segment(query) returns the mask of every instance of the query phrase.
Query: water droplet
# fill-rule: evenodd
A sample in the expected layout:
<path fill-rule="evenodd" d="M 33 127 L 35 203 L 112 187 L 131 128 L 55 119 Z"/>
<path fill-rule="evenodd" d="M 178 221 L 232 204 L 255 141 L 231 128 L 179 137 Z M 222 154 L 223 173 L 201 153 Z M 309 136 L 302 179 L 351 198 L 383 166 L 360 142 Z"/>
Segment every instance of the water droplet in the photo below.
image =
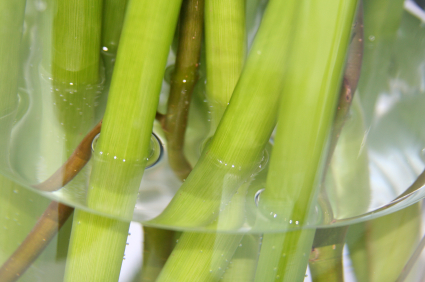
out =
<path fill-rule="evenodd" d="M 373 42 L 374 40 L 375 42 L 375 36 L 374 35 L 370 35 L 368 38 L 369 40 Z"/>
<path fill-rule="evenodd" d="M 20 192 L 16 189 L 13 190 L 14 193 L 17 193 Z"/>
<path fill-rule="evenodd" d="M 299 223 L 299 221 L 296 221 L 295 224 L 298 225 Z"/>
<path fill-rule="evenodd" d="M 78 224 L 81 224 L 80 220 L 79 222 L 78 220 Z"/>
<path fill-rule="evenodd" d="M 277 214 L 274 214 L 273 217 L 276 218 L 277 216 Z"/>
<path fill-rule="evenodd" d="M 200 254 L 201 253 L 204 251 L 200 250 Z"/>
<path fill-rule="evenodd" d="M 71 82 L 68 84 L 73 85 L 73 83 Z"/>
<path fill-rule="evenodd" d="M 114 156 L 114 159 L 117 159 L 117 156 Z"/>
<path fill-rule="evenodd" d="M 102 47 L 103 52 L 104 51 L 108 51 L 109 50 L 108 47 L 104 46 L 105 47 Z"/>
<path fill-rule="evenodd" d="M 239 247 L 242 247 L 242 244 L 239 244 Z"/>
<path fill-rule="evenodd" d="M 212 273 L 212 269 L 210 269 L 209 272 Z"/>
<path fill-rule="evenodd" d="M 290 220 L 289 223 L 292 224 L 292 220 Z"/>
<path fill-rule="evenodd" d="M 277 267 L 273 267 L 275 268 L 272 270 L 277 271 Z"/>
<path fill-rule="evenodd" d="M 223 268 L 220 267 L 217 269 L 221 270 Z"/>

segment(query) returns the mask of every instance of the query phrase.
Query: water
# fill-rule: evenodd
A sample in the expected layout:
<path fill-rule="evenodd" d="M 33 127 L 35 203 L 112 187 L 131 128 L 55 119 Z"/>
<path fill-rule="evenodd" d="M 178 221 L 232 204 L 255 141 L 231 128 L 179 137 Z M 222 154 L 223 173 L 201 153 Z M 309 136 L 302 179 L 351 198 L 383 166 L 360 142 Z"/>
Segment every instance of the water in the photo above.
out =
<path fill-rule="evenodd" d="M 283 257 L 295 256 L 277 244 L 271 245 L 263 241 L 263 234 L 279 234 L 284 237 L 299 231 L 350 225 L 348 243 L 345 247 L 344 257 L 346 281 L 353 281 L 360 263 L 351 255 L 362 250 L 356 243 L 366 236 L 373 243 L 368 251 L 376 255 L 367 259 L 367 264 L 373 268 L 367 275 L 390 275 L 387 281 L 393 281 L 400 267 L 404 267 L 423 232 L 419 227 L 422 220 L 420 207 L 415 203 L 425 196 L 425 189 L 420 189 L 397 205 L 371 213 L 390 202 L 410 186 L 425 168 L 425 137 L 423 127 L 424 89 L 423 85 L 424 77 L 423 67 L 425 60 L 423 53 L 424 28 L 408 14 L 404 14 L 396 40 L 387 44 L 393 48 L 390 67 L 384 64 L 387 60 L 385 51 L 377 57 L 378 66 L 369 65 L 369 69 L 376 67 L 385 68 L 388 76 L 376 80 L 374 84 L 361 83 L 356 98 L 361 109 L 357 114 L 353 109 L 344 133 L 348 141 L 338 149 L 324 182 L 317 180 L 316 189 L 320 191 L 318 198 L 326 201 L 311 204 L 308 219 L 302 221 L 269 209 L 265 212 L 259 208 L 263 200 L 261 195 L 267 188 L 267 175 L 273 142 L 269 144 L 263 156 L 246 178 L 239 182 L 239 171 L 246 170 L 246 166 L 222 159 L 214 161 L 214 166 L 223 171 L 215 192 L 219 195 L 217 204 L 202 194 L 186 193 L 187 199 L 182 209 L 196 221 L 201 212 L 190 207 L 195 200 L 205 206 L 214 204 L 216 208 L 209 211 L 213 223 L 186 226 L 170 221 L 154 225 L 169 231 L 178 230 L 190 235 L 190 231 L 201 232 L 199 236 L 214 236 L 208 240 L 210 249 L 199 245 L 193 253 L 174 253 L 184 261 L 196 263 L 199 257 L 213 254 L 214 258 L 210 265 L 203 265 L 203 273 L 224 279 L 243 262 L 256 266 L 256 259 L 264 243 Z M 50 41 L 50 31 L 41 20 L 50 7 L 43 1 L 29 1 L 22 41 L 20 67 L 16 100 L 1 109 L 0 170 L 3 175 L 0 202 L 0 263 L 4 262 L 30 231 L 51 200 L 58 200 L 72 206 L 106 216 L 115 216 L 87 207 L 86 198 L 91 168 L 91 160 L 77 177 L 58 192 L 41 194 L 30 187 L 52 175 L 67 159 L 81 139 L 103 115 L 102 101 L 106 99 L 109 87 L 103 67 L 98 83 L 80 84 L 74 80 L 64 82 L 55 80 L 50 70 L 51 64 L 42 56 L 50 51 L 44 42 Z M 155 122 L 147 168 L 139 188 L 133 216 L 119 219 L 133 220 L 127 241 L 120 281 L 131 281 L 142 267 L 143 235 L 140 223 L 145 223 L 161 214 L 175 195 L 179 195 L 180 180 L 175 176 L 167 161 L 167 144 L 160 124 Z M 205 96 L 205 70 L 201 69 L 201 74 L 190 110 L 185 152 L 192 167 L 196 164 L 203 151 L 208 149 L 211 106 Z M 61 281 L 69 237 L 63 232 L 48 247 L 43 255 L 28 271 L 23 281 Z M 159 110 L 164 112 L 168 95 L 170 79 L 176 54 L 171 50 L 161 91 Z M 368 42 L 378 46 L 382 36 L 367 34 Z M 285 266 L 272 264 L 276 279 L 283 278 L 280 272 Z M 190 246 L 190 242 L 172 237 L 177 246 Z M 357 186 L 364 175 L 366 184 L 361 187 L 365 193 L 360 193 Z M 129 163 L 128 159 L 112 156 L 111 160 Z M 281 205 L 291 206 L 294 202 L 285 198 Z M 314 275 L 310 264 L 306 281 Z M 404 250 L 398 260 L 391 254 Z M 385 270 L 379 261 L 388 258 Z M 262 9 L 256 18 L 257 26 L 262 13 Z M 108 47 L 102 47 L 103 52 L 109 52 Z M 420 276 L 416 269 L 411 274 Z M 73 112 L 67 117 L 63 112 Z M 87 224 L 78 220 L 77 225 Z M 338 249 L 331 243 L 332 250 Z M 361 229 L 366 226 L 370 232 Z M 359 173 L 351 173 L 359 168 Z"/>

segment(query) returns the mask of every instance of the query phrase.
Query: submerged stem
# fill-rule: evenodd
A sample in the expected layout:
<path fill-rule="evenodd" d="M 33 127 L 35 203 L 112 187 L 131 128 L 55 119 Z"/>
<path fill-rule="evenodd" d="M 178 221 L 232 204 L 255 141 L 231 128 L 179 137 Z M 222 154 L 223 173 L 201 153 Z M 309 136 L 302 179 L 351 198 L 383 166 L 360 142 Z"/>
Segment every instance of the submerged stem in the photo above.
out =
<path fill-rule="evenodd" d="M 0 270 L 0 281 L 15 281 L 11 278 L 18 279 L 43 251 L 47 246 L 53 237 L 55 236 L 72 213 L 73 208 L 57 202 L 52 201 L 31 232 L 27 236 L 24 241 L 7 261 L 3 265 Z M 76 176 L 90 159 L 93 139 L 100 132 L 101 122 L 98 123 L 83 139 L 68 159 L 65 164 L 60 167 L 52 176 L 42 183 L 32 186 L 35 188 L 44 191 L 54 191 L 64 186 Z"/>
<path fill-rule="evenodd" d="M 179 41 L 175 68 L 171 78 L 171 86 L 168 104 L 167 113 L 164 120 L 164 130 L 167 138 L 169 163 L 171 167 L 180 179 L 185 180 L 192 169 L 184 154 L 184 144 L 186 128 L 191 97 L 195 85 L 198 79 L 198 71 L 202 38 L 203 28 L 204 0 L 184 0 L 181 9 L 180 20 Z"/>
<path fill-rule="evenodd" d="M 92 149 L 92 143 L 97 134 L 100 133 L 102 121 L 101 121 L 86 135 L 64 164 L 51 176 L 43 182 L 32 186 L 38 190 L 43 191 L 55 191 L 63 187 L 75 177 L 87 163 L 91 157 Z"/>
<path fill-rule="evenodd" d="M 180 0 L 172 0 L 142 1 L 130 0 L 128 6 L 121 37 L 103 124 L 101 136 L 95 150 L 93 166 L 87 198 L 87 206 L 101 212 L 126 219 L 131 219 L 148 154 L 153 123 L 158 103 L 160 90 L 167 58 L 176 24 L 181 2 Z M 129 224 L 128 222 L 96 215 L 81 211 L 76 211 L 66 268 L 65 281 L 114 281 L 118 280 Z"/>
<path fill-rule="evenodd" d="M 0 269 L 0 282 L 9 282 L 16 281 L 28 268 L 44 250 L 72 213 L 74 209 L 58 202 L 52 201 L 35 226 L 30 233 L 20 245 L 16 251 L 12 255 L 2 266 Z"/>

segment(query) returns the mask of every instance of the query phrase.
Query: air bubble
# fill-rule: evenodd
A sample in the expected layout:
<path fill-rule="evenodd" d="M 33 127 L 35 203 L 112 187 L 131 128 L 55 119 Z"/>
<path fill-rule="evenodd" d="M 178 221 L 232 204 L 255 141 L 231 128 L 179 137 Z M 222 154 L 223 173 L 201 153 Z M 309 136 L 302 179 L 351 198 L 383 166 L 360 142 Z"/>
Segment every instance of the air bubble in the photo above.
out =
<path fill-rule="evenodd" d="M 150 143 L 150 150 L 149 155 L 146 159 L 147 161 L 146 168 L 149 168 L 153 166 L 158 163 L 161 158 L 163 154 L 163 147 L 162 143 L 158 137 L 153 133 L 152 132 Z M 99 138 L 100 137 L 100 133 L 94 137 L 94 138 L 91 145 L 92 152 L 94 152 Z M 118 156 L 114 156 L 113 159 L 118 159 Z M 101 155 L 104 153 L 102 151 L 98 153 Z M 126 162 L 126 159 L 123 159 L 123 162 Z M 109 153 L 105 154 L 109 156 Z M 140 159 L 136 159 L 137 162 Z"/>

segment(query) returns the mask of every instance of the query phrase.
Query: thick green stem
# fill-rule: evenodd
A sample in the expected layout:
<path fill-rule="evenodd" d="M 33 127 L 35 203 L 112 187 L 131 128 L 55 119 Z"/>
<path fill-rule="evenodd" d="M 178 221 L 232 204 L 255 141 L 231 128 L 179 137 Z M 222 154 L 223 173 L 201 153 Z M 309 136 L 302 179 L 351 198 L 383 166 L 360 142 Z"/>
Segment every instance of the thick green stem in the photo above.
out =
<path fill-rule="evenodd" d="M 207 83 L 206 87 L 208 100 L 209 100 L 211 116 L 211 124 L 210 134 L 213 135 L 229 102 L 238 80 L 240 76 L 245 59 L 246 49 L 245 6 L 245 0 L 206 0 L 205 19 L 205 32 L 207 75 Z"/>
<path fill-rule="evenodd" d="M 164 122 L 164 130 L 166 135 L 169 163 L 171 167 L 178 177 L 184 181 L 192 169 L 184 154 L 184 144 L 188 115 L 192 93 L 198 78 L 198 68 L 199 64 L 203 30 L 204 0 L 183 0 L 180 17 L 179 42 L 175 67 L 171 79 L 171 85 L 166 116 Z"/>
<path fill-rule="evenodd" d="M 324 151 L 333 120 L 335 107 L 338 97 L 338 92 L 353 20 L 358 1 L 334 1 L 317 4 L 313 1 L 291 2 L 291 10 L 286 7 L 283 17 L 294 17 L 291 22 L 294 32 L 291 37 L 292 45 L 291 56 L 287 63 L 287 71 L 284 80 L 285 85 L 280 103 L 279 114 L 275 143 L 271 157 L 266 189 L 262 194 L 259 203 L 259 208 L 267 220 L 257 222 L 260 227 L 269 229 L 298 227 L 308 224 L 317 195 L 316 186 L 320 183 L 323 170 Z M 306 269 L 315 231 L 306 229 L 288 232 L 281 234 L 264 234 L 255 281 L 273 281 L 278 278 L 282 281 L 302 281 Z M 314 49 L 310 46 L 314 41 Z M 275 9 L 281 11 L 285 9 Z"/>
<path fill-rule="evenodd" d="M 102 6 L 103 0 L 54 0 L 54 4 L 52 36 L 51 75 L 50 79 L 52 80 L 51 90 L 54 101 L 53 105 L 60 125 L 64 130 L 67 147 L 66 158 L 86 133 L 93 126 L 95 102 L 100 91 L 97 86 L 100 82 L 99 68 Z"/>
<path fill-rule="evenodd" d="M 290 22 L 279 12 L 285 10 L 285 5 L 276 0 L 269 3 L 272 7 L 265 16 L 237 86 L 234 91 L 230 103 L 210 144 L 205 148 L 199 161 L 174 198 L 161 215 L 150 222 L 156 224 L 171 224 L 179 226 L 205 226 L 218 217 L 220 208 L 224 208 L 238 189 L 261 164 L 264 148 L 268 142 L 276 121 L 277 107 L 277 102 L 283 87 L 282 78 L 285 70 L 286 52 L 290 41 L 287 35 L 291 33 Z"/>
<path fill-rule="evenodd" d="M 180 7 L 181 1 L 140 1 L 130 0 L 128 6 L 109 95 L 107 108 L 103 122 L 102 132 L 95 150 L 93 167 L 87 199 L 87 204 L 90 208 L 127 219 L 131 218 L 137 197 L 138 190 L 148 154 L 151 134 L 167 57 L 174 32 Z M 77 210 L 75 215 L 65 278 L 66 281 L 114 281 L 118 279 L 129 223 L 96 215 Z"/>
<path fill-rule="evenodd" d="M 330 142 L 324 174 L 322 193 L 325 194 L 320 199 L 326 202 L 325 207 L 330 210 L 322 212 L 332 216 L 324 222 L 330 222 L 335 217 L 344 217 L 353 210 L 356 215 L 366 211 L 369 203 L 369 188 L 368 161 L 365 152 L 361 151 L 364 129 L 363 118 L 358 97 L 356 97 L 355 108 L 348 123 L 348 134 L 346 133 L 347 129 L 341 133 L 347 118 L 360 75 L 363 50 L 363 8 L 360 2 L 354 26 L 341 90 L 330 138 Z M 313 282 L 327 281 L 344 281 L 343 273 L 342 252 L 348 227 L 342 227 L 316 230 L 315 236 L 309 262 Z M 330 187 L 326 179 L 339 179 Z M 350 199 L 350 203 L 355 203 L 353 208 L 349 205 L 344 203 L 344 199 Z M 353 201 L 353 196 L 361 198 L 357 201 Z M 347 196 L 340 198 L 340 193 Z M 329 168 L 331 173 L 326 174 Z M 359 189 L 365 190 L 363 194 Z M 345 195 L 351 192 L 351 196 Z M 329 199 L 335 200 L 329 203 Z M 327 194 L 333 195 L 335 199 Z M 337 168 L 332 171 L 332 167 Z M 355 183 L 355 187 L 350 186 Z"/>
<path fill-rule="evenodd" d="M 244 236 L 243 234 L 198 233 L 192 232 L 184 232 L 180 237 L 178 243 L 166 263 L 156 282 L 179 281 L 218 281 L 224 274 L 234 254 L 241 245 L 241 241 Z M 214 230 L 227 229 L 234 229 L 241 225 L 244 221 L 244 213 L 246 202 L 246 192 L 250 183 L 245 183 L 232 198 L 231 202 L 222 213 L 223 220 L 218 220 L 209 227 Z"/>
<path fill-rule="evenodd" d="M 389 86 L 388 75 L 391 69 L 393 51 L 392 46 L 398 30 L 403 12 L 403 0 L 364 0 L 364 26 L 365 48 L 363 69 L 361 78 L 359 82 L 359 93 L 362 97 L 365 107 L 365 117 L 368 124 L 373 117 L 376 100 L 381 91 L 387 91 Z"/>
<path fill-rule="evenodd" d="M 3 170 L 9 168 L 10 140 L 11 132 L 17 110 L 19 96 L 17 95 L 20 64 L 20 51 L 22 32 L 24 21 L 24 14 L 26 1 L 22 0 L 11 1 L 7 0 L 1 0 L 0 3 L 0 101 L 0 164 Z"/>
<path fill-rule="evenodd" d="M 1 99 L 0 108 L 0 117 L 3 117 L 16 109 L 18 101 L 17 91 L 18 75 L 20 66 L 19 59 L 19 55 L 24 16 L 25 5 L 25 1 L 21 0 L 14 1 L 2 0 L 0 2 L 0 95 Z"/>

